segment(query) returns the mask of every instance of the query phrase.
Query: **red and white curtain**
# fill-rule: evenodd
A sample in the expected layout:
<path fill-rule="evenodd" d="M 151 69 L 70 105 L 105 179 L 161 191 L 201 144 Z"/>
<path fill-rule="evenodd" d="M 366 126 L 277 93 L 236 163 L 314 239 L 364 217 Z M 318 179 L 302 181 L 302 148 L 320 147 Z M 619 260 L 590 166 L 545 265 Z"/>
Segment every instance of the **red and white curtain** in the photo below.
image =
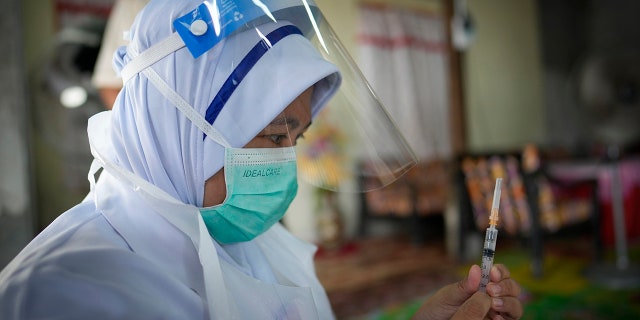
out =
<path fill-rule="evenodd" d="M 448 61 L 446 47 L 446 31 L 444 17 L 437 13 L 412 10 L 401 7 L 361 4 L 359 8 L 359 28 L 358 32 L 359 64 L 363 72 L 412 148 L 422 161 L 437 158 L 449 158 L 452 154 L 449 114 L 448 81 Z"/>

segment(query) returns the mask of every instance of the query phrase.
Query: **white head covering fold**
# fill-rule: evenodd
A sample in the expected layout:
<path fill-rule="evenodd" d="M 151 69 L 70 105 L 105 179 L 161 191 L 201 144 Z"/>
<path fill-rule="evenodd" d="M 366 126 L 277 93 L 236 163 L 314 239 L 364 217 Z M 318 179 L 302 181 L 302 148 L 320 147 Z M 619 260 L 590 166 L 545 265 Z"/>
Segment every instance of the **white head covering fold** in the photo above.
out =
<path fill-rule="evenodd" d="M 184 203 L 201 206 L 203 201 L 204 182 L 223 167 L 224 161 L 224 147 L 210 138 L 203 139 L 204 134 L 167 99 L 166 94 L 154 86 L 144 74 L 138 73 L 125 83 L 114 105 L 111 133 L 114 151 L 110 160 L 150 182 Z M 264 54 L 246 75 L 224 106 L 213 125 L 233 147 L 243 147 L 292 101 L 307 88 L 316 84 L 312 101 L 312 113 L 314 117 L 340 85 L 340 77 L 336 67 L 322 58 L 310 42 L 301 35 L 289 35 L 278 42 Z M 171 53 L 150 66 L 168 86 L 203 117 L 212 100 L 236 66 L 264 35 L 288 23 L 281 21 L 267 24 L 232 35 L 195 60 L 186 47 Z M 114 57 L 114 65 L 119 71 L 138 55 L 174 33 L 171 22 L 196 7 L 202 1 L 180 1 L 154 0 L 138 15 L 130 31 L 131 43 L 125 48 L 120 48 Z"/>

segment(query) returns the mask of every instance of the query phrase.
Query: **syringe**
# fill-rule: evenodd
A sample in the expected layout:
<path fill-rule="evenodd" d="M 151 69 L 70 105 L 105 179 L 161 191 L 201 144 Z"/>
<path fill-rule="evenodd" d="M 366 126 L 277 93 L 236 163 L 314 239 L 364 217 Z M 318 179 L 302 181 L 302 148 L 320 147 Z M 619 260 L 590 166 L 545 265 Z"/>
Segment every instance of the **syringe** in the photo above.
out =
<path fill-rule="evenodd" d="M 494 192 L 491 213 L 489 219 L 489 226 L 486 231 L 484 246 L 482 256 L 481 273 L 482 275 L 479 287 L 479 291 L 486 292 L 486 287 L 490 278 L 490 272 L 493 262 L 498 232 L 496 227 L 498 220 L 498 211 L 500 200 L 502 178 L 497 178 Z"/>

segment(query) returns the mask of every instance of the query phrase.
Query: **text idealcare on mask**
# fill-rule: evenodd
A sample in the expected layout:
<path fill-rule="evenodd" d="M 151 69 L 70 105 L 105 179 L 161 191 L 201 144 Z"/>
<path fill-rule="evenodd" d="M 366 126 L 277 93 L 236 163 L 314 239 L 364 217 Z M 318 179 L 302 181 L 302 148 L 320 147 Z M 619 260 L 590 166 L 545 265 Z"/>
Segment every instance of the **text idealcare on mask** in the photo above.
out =
<path fill-rule="evenodd" d="M 256 170 L 245 170 L 242 176 L 243 177 L 260 177 L 277 176 L 281 174 L 281 168 L 266 168 L 268 169 Z"/>

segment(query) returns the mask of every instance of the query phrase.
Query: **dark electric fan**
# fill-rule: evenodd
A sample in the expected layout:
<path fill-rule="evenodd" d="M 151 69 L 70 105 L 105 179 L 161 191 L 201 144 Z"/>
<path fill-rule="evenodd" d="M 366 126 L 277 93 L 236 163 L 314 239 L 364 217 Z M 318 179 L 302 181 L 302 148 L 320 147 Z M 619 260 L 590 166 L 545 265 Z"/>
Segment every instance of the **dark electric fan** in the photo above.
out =
<path fill-rule="evenodd" d="M 640 51 L 622 51 L 603 55 L 592 55 L 586 58 L 580 67 L 576 81 L 580 106 L 585 112 L 587 118 L 589 139 L 597 145 L 604 147 L 606 163 L 611 179 L 611 195 L 613 212 L 616 258 L 615 265 L 602 264 L 593 266 L 587 274 L 593 281 L 609 287 L 619 288 L 640 286 L 640 269 L 632 264 L 628 258 L 623 194 L 619 166 L 622 155 L 629 148 L 633 148 L 640 140 Z"/>
<path fill-rule="evenodd" d="M 588 120 L 592 141 L 606 146 L 624 149 L 637 144 L 640 139 L 640 51 L 629 51 L 612 54 L 602 55 L 593 55 L 585 59 L 580 68 L 577 80 L 579 99 L 579 103 L 585 110 Z"/>

